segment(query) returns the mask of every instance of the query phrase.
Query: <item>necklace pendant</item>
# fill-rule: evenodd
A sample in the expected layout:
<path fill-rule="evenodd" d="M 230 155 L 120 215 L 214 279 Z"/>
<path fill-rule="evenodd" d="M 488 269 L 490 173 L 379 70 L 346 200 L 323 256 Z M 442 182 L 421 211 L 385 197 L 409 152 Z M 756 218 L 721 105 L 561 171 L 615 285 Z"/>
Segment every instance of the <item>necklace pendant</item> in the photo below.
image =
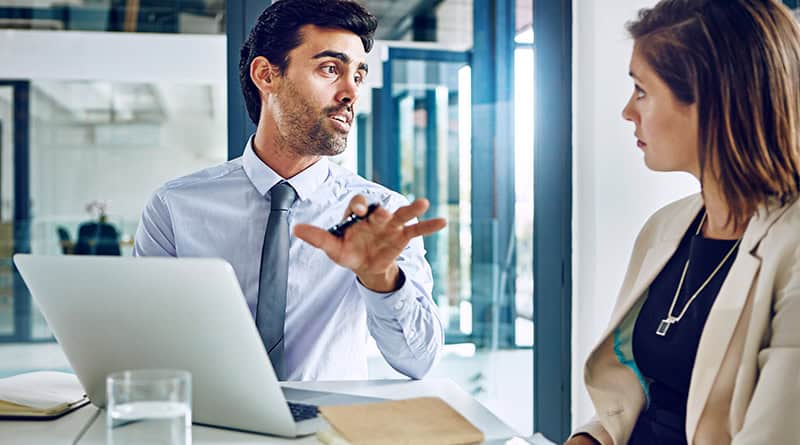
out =
<path fill-rule="evenodd" d="M 670 327 L 675 321 L 674 319 L 668 318 L 664 319 L 660 322 L 658 327 L 656 331 L 656 334 L 660 336 L 666 336 L 667 333 Z"/>

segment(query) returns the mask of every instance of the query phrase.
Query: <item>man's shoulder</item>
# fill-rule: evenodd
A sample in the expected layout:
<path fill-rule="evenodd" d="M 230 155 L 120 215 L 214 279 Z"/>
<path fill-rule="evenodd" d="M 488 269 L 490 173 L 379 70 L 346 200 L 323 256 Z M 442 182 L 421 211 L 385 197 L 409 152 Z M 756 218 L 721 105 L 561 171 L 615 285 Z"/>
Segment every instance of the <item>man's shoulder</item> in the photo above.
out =
<path fill-rule="evenodd" d="M 244 175 L 241 158 L 237 158 L 232 160 L 191 173 L 187 175 L 170 180 L 157 190 L 156 194 L 162 196 L 177 193 L 184 193 L 203 192 L 209 187 L 217 187 L 219 182 L 230 178 L 238 174 Z"/>

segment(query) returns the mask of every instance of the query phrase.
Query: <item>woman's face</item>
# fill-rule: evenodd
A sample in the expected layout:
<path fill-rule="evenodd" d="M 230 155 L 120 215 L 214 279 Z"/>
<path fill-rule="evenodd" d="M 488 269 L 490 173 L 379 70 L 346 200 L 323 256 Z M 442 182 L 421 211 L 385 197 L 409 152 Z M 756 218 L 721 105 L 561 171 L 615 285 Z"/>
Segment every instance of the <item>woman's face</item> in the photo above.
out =
<path fill-rule="evenodd" d="M 622 112 L 623 118 L 634 123 L 638 147 L 643 151 L 645 163 L 652 171 L 682 171 L 690 173 L 699 178 L 699 163 L 698 152 L 699 146 L 697 104 L 688 105 L 680 102 L 640 54 L 638 45 L 635 44 L 630 64 L 630 74 L 634 81 L 635 87 L 632 95 Z"/>

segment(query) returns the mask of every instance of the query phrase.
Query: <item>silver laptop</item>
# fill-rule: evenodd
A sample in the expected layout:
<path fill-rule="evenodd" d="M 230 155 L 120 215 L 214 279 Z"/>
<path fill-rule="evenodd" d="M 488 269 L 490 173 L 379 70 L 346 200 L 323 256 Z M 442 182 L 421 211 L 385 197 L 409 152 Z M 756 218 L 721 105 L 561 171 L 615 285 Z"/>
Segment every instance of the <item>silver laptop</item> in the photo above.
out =
<path fill-rule="evenodd" d="M 159 368 L 185 369 L 192 373 L 193 405 L 193 421 L 197 423 L 289 437 L 312 434 L 325 424 L 316 414 L 315 407 L 293 405 L 291 409 L 279 384 L 231 265 L 220 259 L 133 258 L 78 256 L 40 256 L 19 254 L 14 256 L 16 266 L 93 404 L 103 408 L 106 402 L 105 379 L 109 373 L 126 369 Z M 324 393 L 307 394 L 293 389 L 291 398 L 307 405 L 356 403 L 370 399 L 337 395 L 326 398 Z"/>

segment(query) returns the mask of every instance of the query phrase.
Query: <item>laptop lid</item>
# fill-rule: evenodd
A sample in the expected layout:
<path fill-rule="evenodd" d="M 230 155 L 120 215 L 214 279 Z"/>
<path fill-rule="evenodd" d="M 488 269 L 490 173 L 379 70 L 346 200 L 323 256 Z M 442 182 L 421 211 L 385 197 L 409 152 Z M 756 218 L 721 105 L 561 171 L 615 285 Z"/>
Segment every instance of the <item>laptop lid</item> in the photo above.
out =
<path fill-rule="evenodd" d="M 105 379 L 109 373 L 126 369 L 159 368 L 185 369 L 192 373 L 193 422 L 290 437 L 296 436 L 298 432 L 232 267 L 222 259 L 100 257 L 96 256 L 43 256 L 16 254 L 14 261 L 31 294 L 92 402 L 100 408 L 106 404 Z"/>

